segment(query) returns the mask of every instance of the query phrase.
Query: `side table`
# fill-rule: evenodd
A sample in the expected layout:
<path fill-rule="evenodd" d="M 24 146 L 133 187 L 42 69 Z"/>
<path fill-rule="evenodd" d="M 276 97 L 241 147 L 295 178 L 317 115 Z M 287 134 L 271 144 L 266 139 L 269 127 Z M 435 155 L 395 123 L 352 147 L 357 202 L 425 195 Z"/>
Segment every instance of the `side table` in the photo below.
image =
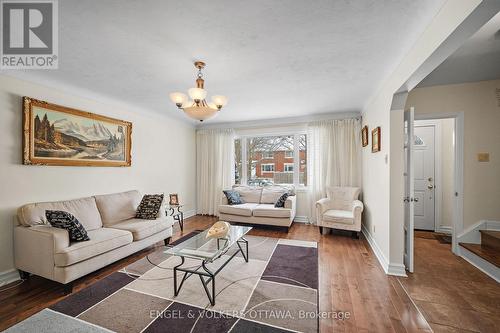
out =
<path fill-rule="evenodd" d="M 174 219 L 175 220 L 179 222 L 179 225 L 181 229 L 181 231 L 183 231 L 184 217 L 183 213 L 180 209 L 184 206 L 182 205 L 169 205 L 167 209 L 167 210 L 166 214 L 172 216 Z"/>

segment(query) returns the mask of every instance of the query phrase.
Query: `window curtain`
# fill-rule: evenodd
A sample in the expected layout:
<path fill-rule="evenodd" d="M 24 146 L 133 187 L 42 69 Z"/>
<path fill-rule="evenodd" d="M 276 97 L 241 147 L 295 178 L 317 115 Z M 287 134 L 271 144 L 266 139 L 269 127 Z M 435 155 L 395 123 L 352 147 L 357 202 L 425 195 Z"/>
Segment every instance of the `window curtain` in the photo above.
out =
<path fill-rule="evenodd" d="M 313 122 L 308 124 L 307 137 L 308 158 L 309 162 L 308 171 L 309 195 L 309 217 L 314 224 L 316 220 L 315 207 L 316 200 L 326 197 L 326 187 L 331 186 L 361 186 L 361 123 L 360 119 L 344 119 L 342 120 L 333 120 Z"/>
<path fill-rule="evenodd" d="M 196 180 L 197 188 L 197 214 L 212 215 L 218 215 L 218 207 L 222 202 L 223 190 L 231 187 L 233 182 L 234 156 L 234 129 L 211 129 L 209 130 L 198 130 L 196 136 L 196 150 L 197 176 Z"/>

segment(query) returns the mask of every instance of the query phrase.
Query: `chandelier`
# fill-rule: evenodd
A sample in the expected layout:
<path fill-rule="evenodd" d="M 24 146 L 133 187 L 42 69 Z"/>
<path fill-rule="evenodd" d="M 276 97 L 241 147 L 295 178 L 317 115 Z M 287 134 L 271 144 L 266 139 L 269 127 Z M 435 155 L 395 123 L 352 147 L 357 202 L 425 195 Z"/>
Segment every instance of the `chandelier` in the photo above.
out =
<path fill-rule="evenodd" d="M 179 92 L 174 92 L 169 95 L 172 102 L 175 103 L 178 108 L 183 110 L 188 116 L 201 122 L 214 116 L 221 110 L 221 108 L 227 104 L 227 97 L 220 95 L 216 95 L 212 96 L 212 103 L 207 103 L 205 99 L 207 96 L 207 92 L 204 88 L 204 82 L 202 70 L 205 66 L 205 63 L 201 61 L 196 61 L 194 64 L 198 71 L 195 88 L 190 88 L 188 92 L 190 100 L 187 95 Z"/>

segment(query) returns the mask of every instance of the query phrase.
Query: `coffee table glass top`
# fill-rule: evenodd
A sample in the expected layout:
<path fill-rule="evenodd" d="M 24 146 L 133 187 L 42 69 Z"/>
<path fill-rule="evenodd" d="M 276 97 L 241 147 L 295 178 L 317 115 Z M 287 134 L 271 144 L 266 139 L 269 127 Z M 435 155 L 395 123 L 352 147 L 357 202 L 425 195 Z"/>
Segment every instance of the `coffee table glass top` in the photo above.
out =
<path fill-rule="evenodd" d="M 250 231 L 253 227 L 237 226 L 231 225 L 230 227 L 229 234 L 224 238 L 207 238 L 208 229 L 192 237 L 173 247 L 166 250 L 165 253 L 168 254 L 184 257 L 209 261 L 212 261 L 216 259 L 226 252 L 233 245 Z"/>

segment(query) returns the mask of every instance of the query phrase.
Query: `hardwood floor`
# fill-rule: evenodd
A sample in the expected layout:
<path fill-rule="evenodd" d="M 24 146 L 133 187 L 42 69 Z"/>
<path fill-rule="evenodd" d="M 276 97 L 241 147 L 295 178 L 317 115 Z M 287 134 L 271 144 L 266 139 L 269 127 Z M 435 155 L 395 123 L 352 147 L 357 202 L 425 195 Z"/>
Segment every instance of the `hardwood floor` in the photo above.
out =
<path fill-rule="evenodd" d="M 462 259 L 452 253 L 450 244 L 442 244 L 432 237 L 432 233 L 428 232 L 429 237 L 422 235 L 415 238 L 415 272 L 407 278 L 399 278 L 402 285 L 430 324 L 435 332 L 500 332 L 500 285 L 495 281 Z"/>
<path fill-rule="evenodd" d="M 320 332 L 431 332 L 428 320 L 436 332 L 466 332 L 455 329 L 464 318 L 453 316 L 457 313 L 454 307 L 458 296 L 439 299 L 430 297 L 437 290 L 427 287 L 433 276 L 435 286 L 444 286 L 451 289 L 461 286 L 469 290 L 459 299 L 470 307 L 462 309 L 468 321 L 466 327 L 470 329 L 482 328 L 484 332 L 489 332 L 493 310 L 498 314 L 499 307 L 498 286 L 490 281 L 481 273 L 473 268 L 446 264 L 444 269 L 435 267 L 443 262 L 455 262 L 440 251 L 431 255 L 433 264 L 429 266 L 424 263 L 425 253 L 434 253 L 437 241 L 425 239 L 416 241 L 416 266 L 419 273 L 414 274 L 408 278 L 398 278 L 385 275 L 376 258 L 364 237 L 354 239 L 344 234 L 332 234 L 321 236 L 317 227 L 294 222 L 288 233 L 279 229 L 256 227 L 250 233 L 254 235 L 314 241 L 318 241 L 319 253 L 320 311 L 325 311 L 326 318 L 320 319 Z M 22 283 L 16 282 L 0 289 L 0 331 L 55 303 L 64 297 L 62 288 L 59 284 L 34 276 Z M 75 281 L 75 292 L 87 286 L 153 251 L 152 247 Z M 201 216 L 197 216 L 186 220 L 184 233 L 181 233 L 176 224 L 173 240 L 194 230 L 206 228 L 218 220 L 216 218 Z M 333 311 L 349 313 L 349 317 L 342 320 L 334 318 Z M 427 317 L 427 322 L 414 303 L 423 309 L 422 313 Z M 475 306 L 479 306 L 481 311 L 471 309 Z M 445 319 L 436 318 L 441 313 Z M 488 313 L 487 306 L 493 306 Z M 454 287 L 451 282 L 459 284 Z M 408 297 L 407 290 L 412 297 Z M 477 290 L 479 296 L 474 295 Z M 457 271 L 463 268 L 463 272 Z"/>

